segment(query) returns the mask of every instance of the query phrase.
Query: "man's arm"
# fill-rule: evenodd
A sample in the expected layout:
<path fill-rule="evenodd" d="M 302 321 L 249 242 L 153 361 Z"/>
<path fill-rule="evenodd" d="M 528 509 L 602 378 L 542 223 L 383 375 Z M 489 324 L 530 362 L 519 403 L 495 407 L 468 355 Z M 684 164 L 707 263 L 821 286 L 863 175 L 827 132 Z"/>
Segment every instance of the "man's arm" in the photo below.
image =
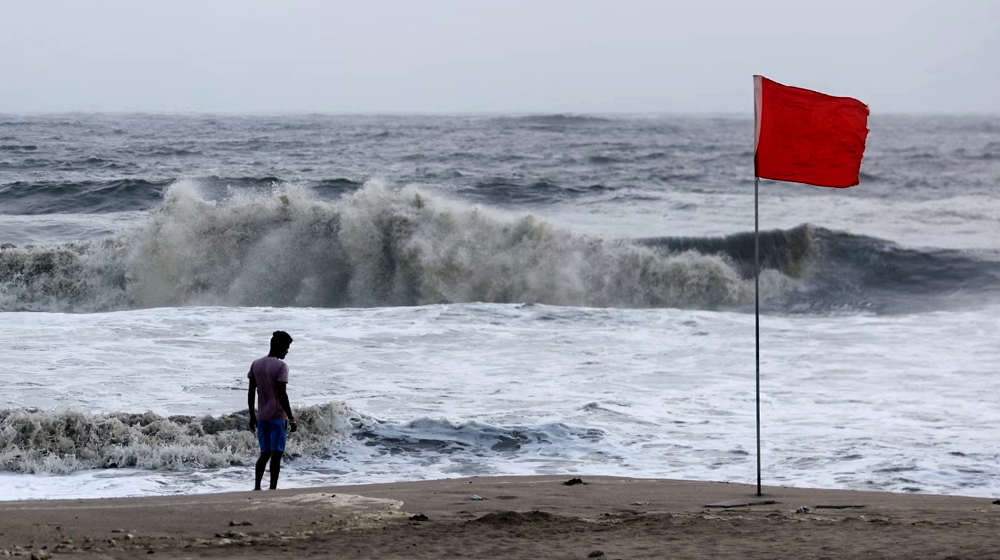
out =
<path fill-rule="evenodd" d="M 257 427 L 257 421 L 255 411 L 255 399 L 257 386 L 255 378 L 251 376 L 249 379 L 249 387 L 247 397 L 249 416 L 249 430 L 255 432 Z"/>
<path fill-rule="evenodd" d="M 288 418 L 291 426 L 290 431 L 294 432 L 298 429 L 292 412 L 287 393 L 287 382 L 276 382 L 275 385 L 278 398 L 281 406 Z"/>

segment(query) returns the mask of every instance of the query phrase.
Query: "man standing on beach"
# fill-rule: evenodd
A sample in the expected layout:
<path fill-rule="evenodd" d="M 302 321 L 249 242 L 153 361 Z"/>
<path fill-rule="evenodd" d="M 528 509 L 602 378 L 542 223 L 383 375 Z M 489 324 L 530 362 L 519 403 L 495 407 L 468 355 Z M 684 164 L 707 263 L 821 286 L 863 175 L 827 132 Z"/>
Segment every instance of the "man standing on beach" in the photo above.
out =
<path fill-rule="evenodd" d="M 270 490 L 276 489 L 280 470 L 280 461 L 285 449 L 287 424 L 290 424 L 290 431 L 295 432 L 297 427 L 287 394 L 288 365 L 283 361 L 293 340 L 286 331 L 275 331 L 270 341 L 270 350 L 268 355 L 253 362 L 248 374 L 249 384 L 248 396 L 249 430 L 257 432 L 261 453 L 255 468 L 255 490 L 261 490 L 261 481 L 266 467 L 270 462 Z M 259 408 L 259 414 L 255 412 L 255 394 Z"/>

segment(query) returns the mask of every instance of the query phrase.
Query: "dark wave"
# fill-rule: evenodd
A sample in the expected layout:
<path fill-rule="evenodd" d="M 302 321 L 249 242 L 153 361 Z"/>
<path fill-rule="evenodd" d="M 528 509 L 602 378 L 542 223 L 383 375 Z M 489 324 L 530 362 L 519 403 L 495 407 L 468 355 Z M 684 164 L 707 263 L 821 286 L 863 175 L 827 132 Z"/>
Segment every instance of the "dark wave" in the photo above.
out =
<path fill-rule="evenodd" d="M 214 188 L 224 187 L 247 188 L 267 188 L 283 182 L 282 179 L 274 176 L 248 177 L 230 177 L 209 176 L 197 178 L 197 182 L 203 187 Z"/>
<path fill-rule="evenodd" d="M 134 168 L 134 164 L 128 164 L 113 160 L 92 156 L 90 157 L 47 163 L 52 169 L 57 169 L 61 171 L 84 172 L 95 170 L 117 170 Z M 24 160 L 24 163 L 29 163 L 30 160 Z"/>
<path fill-rule="evenodd" d="M 816 259 L 816 247 L 817 229 L 806 224 L 789 230 L 775 230 L 761 232 L 759 236 L 759 261 L 761 269 L 774 269 L 789 277 L 800 279 L 810 270 Z M 754 273 L 755 235 L 750 232 L 721 237 L 664 237 L 639 239 L 639 243 L 654 247 L 666 253 L 693 251 L 703 254 L 718 254 L 725 255 L 729 261 L 733 262 L 743 277 L 752 278 Z"/>
<path fill-rule="evenodd" d="M 89 157 L 79 162 L 84 165 L 104 169 L 121 169 L 129 166 L 115 161 L 97 157 Z"/>
<path fill-rule="evenodd" d="M 160 202 L 163 190 L 169 185 L 171 181 L 151 181 L 140 179 L 122 179 L 109 181 L 86 181 L 62 183 L 52 182 L 30 182 L 18 181 L 0 186 L 0 207 L 2 213 L 28 215 L 58 213 L 96 213 L 144 210 L 154 207 Z"/>
<path fill-rule="evenodd" d="M 853 309 L 868 309 L 875 312 L 912 312 L 956 308 L 974 308 L 992 302 L 1000 301 L 1000 261 L 996 254 L 982 255 L 949 249 L 911 249 L 886 240 L 839 231 L 821 230 L 818 266 L 806 289 L 800 293 L 788 294 L 779 300 L 785 308 L 810 312 L 819 309 L 845 307 Z"/>
<path fill-rule="evenodd" d="M 102 213 L 149 210 L 161 205 L 163 192 L 175 180 L 117 179 L 105 181 L 53 182 L 37 182 L 19 181 L 0 185 L 0 214 L 35 215 L 57 213 Z M 265 191 L 284 183 L 283 179 L 272 176 L 250 177 L 229 177 L 209 176 L 196 179 L 202 196 L 210 200 L 220 200 L 230 195 L 232 191 Z M 326 198 L 337 198 L 357 190 L 363 184 L 344 178 L 337 178 L 310 182 L 320 195 Z M 119 168 L 117 163 L 99 158 L 88 158 L 80 162 L 64 165 L 86 165 L 108 169 Z M 43 159 L 37 165 L 48 165 Z"/>
<path fill-rule="evenodd" d="M 590 163 L 600 165 L 609 165 L 613 164 L 622 163 L 627 160 L 617 157 L 602 155 L 595 155 L 593 156 L 589 156 L 586 160 Z"/>
<path fill-rule="evenodd" d="M 461 194 L 467 195 L 495 204 L 532 204 L 553 203 L 570 199 L 613 191 L 614 188 L 599 184 L 579 187 L 562 186 L 548 181 L 539 181 L 525 184 L 500 179 L 480 183 L 457 190 Z"/>
<path fill-rule="evenodd" d="M 326 179 L 311 183 L 310 184 L 320 196 L 329 199 L 336 199 L 356 191 L 362 187 L 364 183 L 345 178 L 336 178 L 334 179 Z"/>
<path fill-rule="evenodd" d="M 222 200 L 236 192 L 253 192 L 262 193 L 269 192 L 284 185 L 287 181 L 279 177 L 272 176 L 250 177 L 226 177 L 211 176 L 194 179 L 198 186 L 200 196 L 210 200 Z M 333 178 L 305 182 L 304 185 L 312 188 L 317 195 L 328 200 L 336 200 L 347 194 L 357 191 L 364 183 L 345 178 Z"/>
<path fill-rule="evenodd" d="M 956 250 L 906 248 L 886 240 L 807 225 L 787 230 L 763 231 L 759 237 L 761 270 L 777 270 L 784 275 L 801 281 L 797 288 L 775 294 L 764 302 L 764 309 L 794 313 L 858 312 L 899 313 L 974 306 L 1000 300 L 1000 256 L 975 254 Z M 722 254 L 738 268 L 742 276 L 752 277 L 754 268 L 754 235 L 750 232 L 719 238 L 655 238 L 640 240 L 645 244 L 667 251 L 693 250 L 703 254 Z"/>
<path fill-rule="evenodd" d="M 43 169 L 49 167 L 54 167 L 58 165 L 58 163 L 46 158 L 18 158 L 20 159 L 6 161 L 0 160 L 0 168 L 26 170 L 32 170 Z"/>
<path fill-rule="evenodd" d="M 582 440 L 592 442 L 601 441 L 605 434 L 600 430 L 589 428 L 579 428 L 557 423 L 535 426 L 495 426 L 473 421 L 457 423 L 442 419 L 420 418 L 401 425 L 393 425 L 380 422 L 372 422 L 355 430 L 352 437 L 370 446 L 378 446 L 393 454 L 417 455 L 428 452 L 445 453 L 466 452 L 481 456 L 490 452 L 505 453 L 515 453 L 528 446 L 549 445 L 570 440 Z"/>

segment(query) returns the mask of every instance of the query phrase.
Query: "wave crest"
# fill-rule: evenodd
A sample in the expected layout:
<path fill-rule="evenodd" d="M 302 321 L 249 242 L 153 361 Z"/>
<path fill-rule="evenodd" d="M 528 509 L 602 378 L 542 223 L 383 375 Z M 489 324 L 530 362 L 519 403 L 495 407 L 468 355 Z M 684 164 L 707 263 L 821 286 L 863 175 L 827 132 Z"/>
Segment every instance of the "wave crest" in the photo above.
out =
<path fill-rule="evenodd" d="M 440 198 L 415 188 L 391 189 L 377 181 L 336 202 L 323 201 L 306 188 L 283 184 L 267 191 L 236 191 L 224 200 L 205 200 L 196 182 L 180 181 L 166 191 L 163 203 L 137 231 L 99 242 L 0 249 L 0 308 L 10 310 L 92 311 L 186 305 L 277 306 L 388 306 L 480 302 L 629 307 L 708 307 L 741 305 L 753 300 L 752 285 L 728 256 L 688 250 L 668 252 L 631 241 L 575 235 L 530 215 L 512 216 Z"/>

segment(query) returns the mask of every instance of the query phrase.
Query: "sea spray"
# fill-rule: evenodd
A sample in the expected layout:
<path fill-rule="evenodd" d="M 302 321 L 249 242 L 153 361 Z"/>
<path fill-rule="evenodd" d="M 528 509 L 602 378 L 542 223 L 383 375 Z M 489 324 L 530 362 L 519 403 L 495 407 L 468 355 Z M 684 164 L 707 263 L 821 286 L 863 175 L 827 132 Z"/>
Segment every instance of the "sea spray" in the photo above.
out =
<path fill-rule="evenodd" d="M 126 274 L 128 263 L 128 239 L 120 237 L 110 237 L 100 241 L 67 243 L 55 245 L 30 245 L 22 247 L 7 245 L 0 247 L 0 311 L 46 311 L 83 312 L 124 309 L 132 307 L 126 289 Z"/>
<path fill-rule="evenodd" d="M 513 216 L 434 196 L 412 187 L 394 189 L 372 181 L 351 196 L 335 202 L 321 200 L 308 189 L 289 184 L 276 185 L 272 190 L 236 191 L 222 201 L 202 199 L 194 182 L 180 180 L 166 191 L 162 205 L 135 231 L 98 242 L 51 246 L 6 247 L 0 254 L 0 304 L 4 310 L 92 311 L 188 305 L 353 307 L 475 302 L 518 302 L 581 306 L 712 308 L 743 305 L 752 300 L 752 284 L 724 254 L 703 254 L 695 251 L 667 252 L 630 241 L 577 235 L 529 215 Z M 786 283 L 782 274 L 772 274 L 766 285 L 780 291 Z"/>

